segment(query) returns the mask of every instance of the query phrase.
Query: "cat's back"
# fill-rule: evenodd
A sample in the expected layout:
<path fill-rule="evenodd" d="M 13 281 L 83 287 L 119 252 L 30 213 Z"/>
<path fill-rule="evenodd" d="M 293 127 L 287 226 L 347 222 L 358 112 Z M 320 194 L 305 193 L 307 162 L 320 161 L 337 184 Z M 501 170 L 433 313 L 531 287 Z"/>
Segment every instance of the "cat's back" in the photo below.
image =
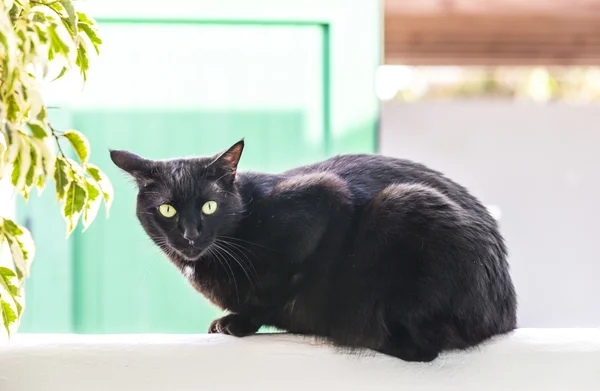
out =
<path fill-rule="evenodd" d="M 372 154 L 349 154 L 335 156 L 324 161 L 300 167 L 287 171 L 283 175 L 291 176 L 323 172 L 335 174 L 345 181 L 356 203 L 365 203 L 388 186 L 392 184 L 417 184 L 429 186 L 443 193 L 460 205 L 469 209 L 474 208 L 478 209 L 482 207 L 479 203 L 464 187 L 449 179 L 440 172 L 419 163 L 410 160 Z"/>
<path fill-rule="evenodd" d="M 337 175 L 344 180 L 350 185 L 359 185 L 377 188 L 381 186 L 386 186 L 392 183 L 401 183 L 420 180 L 427 176 L 441 176 L 441 174 L 424 166 L 424 165 L 408 160 L 379 155 L 369 154 L 350 154 L 346 155 L 338 155 L 320 162 L 296 168 L 285 172 L 286 175 L 294 175 L 311 174 L 317 172 L 325 172 Z"/>

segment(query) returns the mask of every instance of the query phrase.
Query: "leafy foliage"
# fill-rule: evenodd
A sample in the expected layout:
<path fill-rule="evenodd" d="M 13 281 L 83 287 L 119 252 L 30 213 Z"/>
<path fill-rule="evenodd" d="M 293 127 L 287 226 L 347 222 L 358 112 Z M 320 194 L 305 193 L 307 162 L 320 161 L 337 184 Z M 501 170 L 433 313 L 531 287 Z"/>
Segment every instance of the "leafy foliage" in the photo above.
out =
<path fill-rule="evenodd" d="M 580 103 L 600 103 L 600 69 L 596 67 L 431 67 L 420 67 L 388 66 L 386 73 L 391 76 L 380 81 L 387 86 L 397 84 L 395 80 L 401 80 L 394 99 L 409 102 L 424 100 L 475 99 L 494 99 L 527 100 L 542 103 L 552 101 L 568 101 Z"/>
<path fill-rule="evenodd" d="M 59 79 L 75 67 L 86 80 L 89 63 L 88 55 L 92 49 L 97 53 L 102 42 L 98 34 L 96 23 L 88 16 L 76 10 L 76 3 L 71 0 L 3 0 L 0 4 L 0 180 L 7 176 L 17 192 L 27 200 L 35 187 L 40 194 L 50 180 L 55 181 L 55 191 L 66 226 L 66 236 L 71 235 L 81 219 L 85 231 L 97 216 L 100 205 L 103 200 L 108 214 L 113 196 L 113 189 L 106 175 L 96 166 L 90 163 L 90 145 L 85 136 L 77 130 L 56 131 L 47 118 L 46 110 L 40 91 L 40 81 L 48 79 Z M 8 334 L 16 329 L 24 307 L 24 280 L 28 277 L 35 250 L 30 231 L 7 218 L 0 217 L 0 248 L 9 248 L 10 262 L 0 259 L 0 310 L 3 327 Z M 62 65 L 59 75 L 48 75 L 50 62 Z M 63 149 L 66 144 L 70 146 L 78 160 L 70 159 Z"/>

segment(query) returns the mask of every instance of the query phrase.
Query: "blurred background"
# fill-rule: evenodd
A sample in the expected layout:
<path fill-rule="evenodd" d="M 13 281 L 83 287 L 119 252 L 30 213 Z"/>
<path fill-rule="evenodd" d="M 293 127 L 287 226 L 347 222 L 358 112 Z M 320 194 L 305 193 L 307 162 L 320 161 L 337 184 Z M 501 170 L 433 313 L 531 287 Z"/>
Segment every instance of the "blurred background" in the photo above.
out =
<path fill-rule="evenodd" d="M 146 237 L 135 218 L 135 188 L 109 161 L 107 148 L 129 149 L 150 158 L 214 154 L 245 136 L 247 144 L 239 169 L 275 172 L 342 153 L 373 152 L 416 160 L 446 173 L 478 195 L 498 220 L 509 245 L 511 269 L 520 299 L 519 322 L 521 327 L 600 327 L 600 174 L 600 0 L 232 0 L 210 1 L 106 0 L 88 2 L 88 9 L 99 22 L 103 44 L 100 56 L 93 61 L 84 90 L 77 75 L 46 86 L 46 99 L 55 128 L 77 128 L 86 134 L 92 146 L 92 160 L 106 171 L 115 186 L 115 201 L 108 220 L 101 217 L 86 231 L 64 241 L 63 223 L 51 192 L 30 200 L 27 210 L 17 201 L 16 216 L 31 229 L 38 247 L 31 278 L 26 285 L 27 305 L 20 332 L 101 333 L 203 333 L 219 311 L 195 292 Z M 56 231 L 41 230 L 56 225 Z"/>

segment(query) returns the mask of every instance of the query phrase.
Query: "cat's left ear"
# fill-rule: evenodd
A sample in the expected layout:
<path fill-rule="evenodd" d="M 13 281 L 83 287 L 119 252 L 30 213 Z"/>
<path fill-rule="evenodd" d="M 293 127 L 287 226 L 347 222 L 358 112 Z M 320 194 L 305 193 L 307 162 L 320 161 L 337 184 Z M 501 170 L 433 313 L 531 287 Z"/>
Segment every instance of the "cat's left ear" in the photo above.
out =
<path fill-rule="evenodd" d="M 117 150 L 110 150 L 110 157 L 114 164 L 129 174 L 139 182 L 137 183 L 147 181 L 151 178 L 152 165 L 152 161 L 143 158 L 137 155 L 127 151 Z"/>
<path fill-rule="evenodd" d="M 223 169 L 228 170 L 234 178 L 237 173 L 237 168 L 239 161 L 241 157 L 244 146 L 244 140 L 243 138 L 236 143 L 227 150 L 218 156 L 215 162 Z"/>

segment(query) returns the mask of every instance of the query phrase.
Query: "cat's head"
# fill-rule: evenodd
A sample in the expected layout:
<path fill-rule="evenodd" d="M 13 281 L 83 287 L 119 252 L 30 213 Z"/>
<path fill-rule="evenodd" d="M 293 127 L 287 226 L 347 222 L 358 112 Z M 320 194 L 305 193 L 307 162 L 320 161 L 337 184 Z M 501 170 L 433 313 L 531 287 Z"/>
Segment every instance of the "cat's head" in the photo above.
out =
<path fill-rule="evenodd" d="M 214 156 L 210 157 L 163 160 L 149 160 L 127 151 L 111 150 L 110 154 L 112 161 L 134 179 L 139 190 L 137 198 L 137 216 L 143 227 L 152 240 L 169 256 L 176 254 L 188 261 L 198 260 L 205 250 L 209 248 L 220 235 L 228 235 L 232 233 L 243 212 L 243 204 L 235 183 L 237 168 L 244 146 L 243 139 L 227 150 Z"/>

